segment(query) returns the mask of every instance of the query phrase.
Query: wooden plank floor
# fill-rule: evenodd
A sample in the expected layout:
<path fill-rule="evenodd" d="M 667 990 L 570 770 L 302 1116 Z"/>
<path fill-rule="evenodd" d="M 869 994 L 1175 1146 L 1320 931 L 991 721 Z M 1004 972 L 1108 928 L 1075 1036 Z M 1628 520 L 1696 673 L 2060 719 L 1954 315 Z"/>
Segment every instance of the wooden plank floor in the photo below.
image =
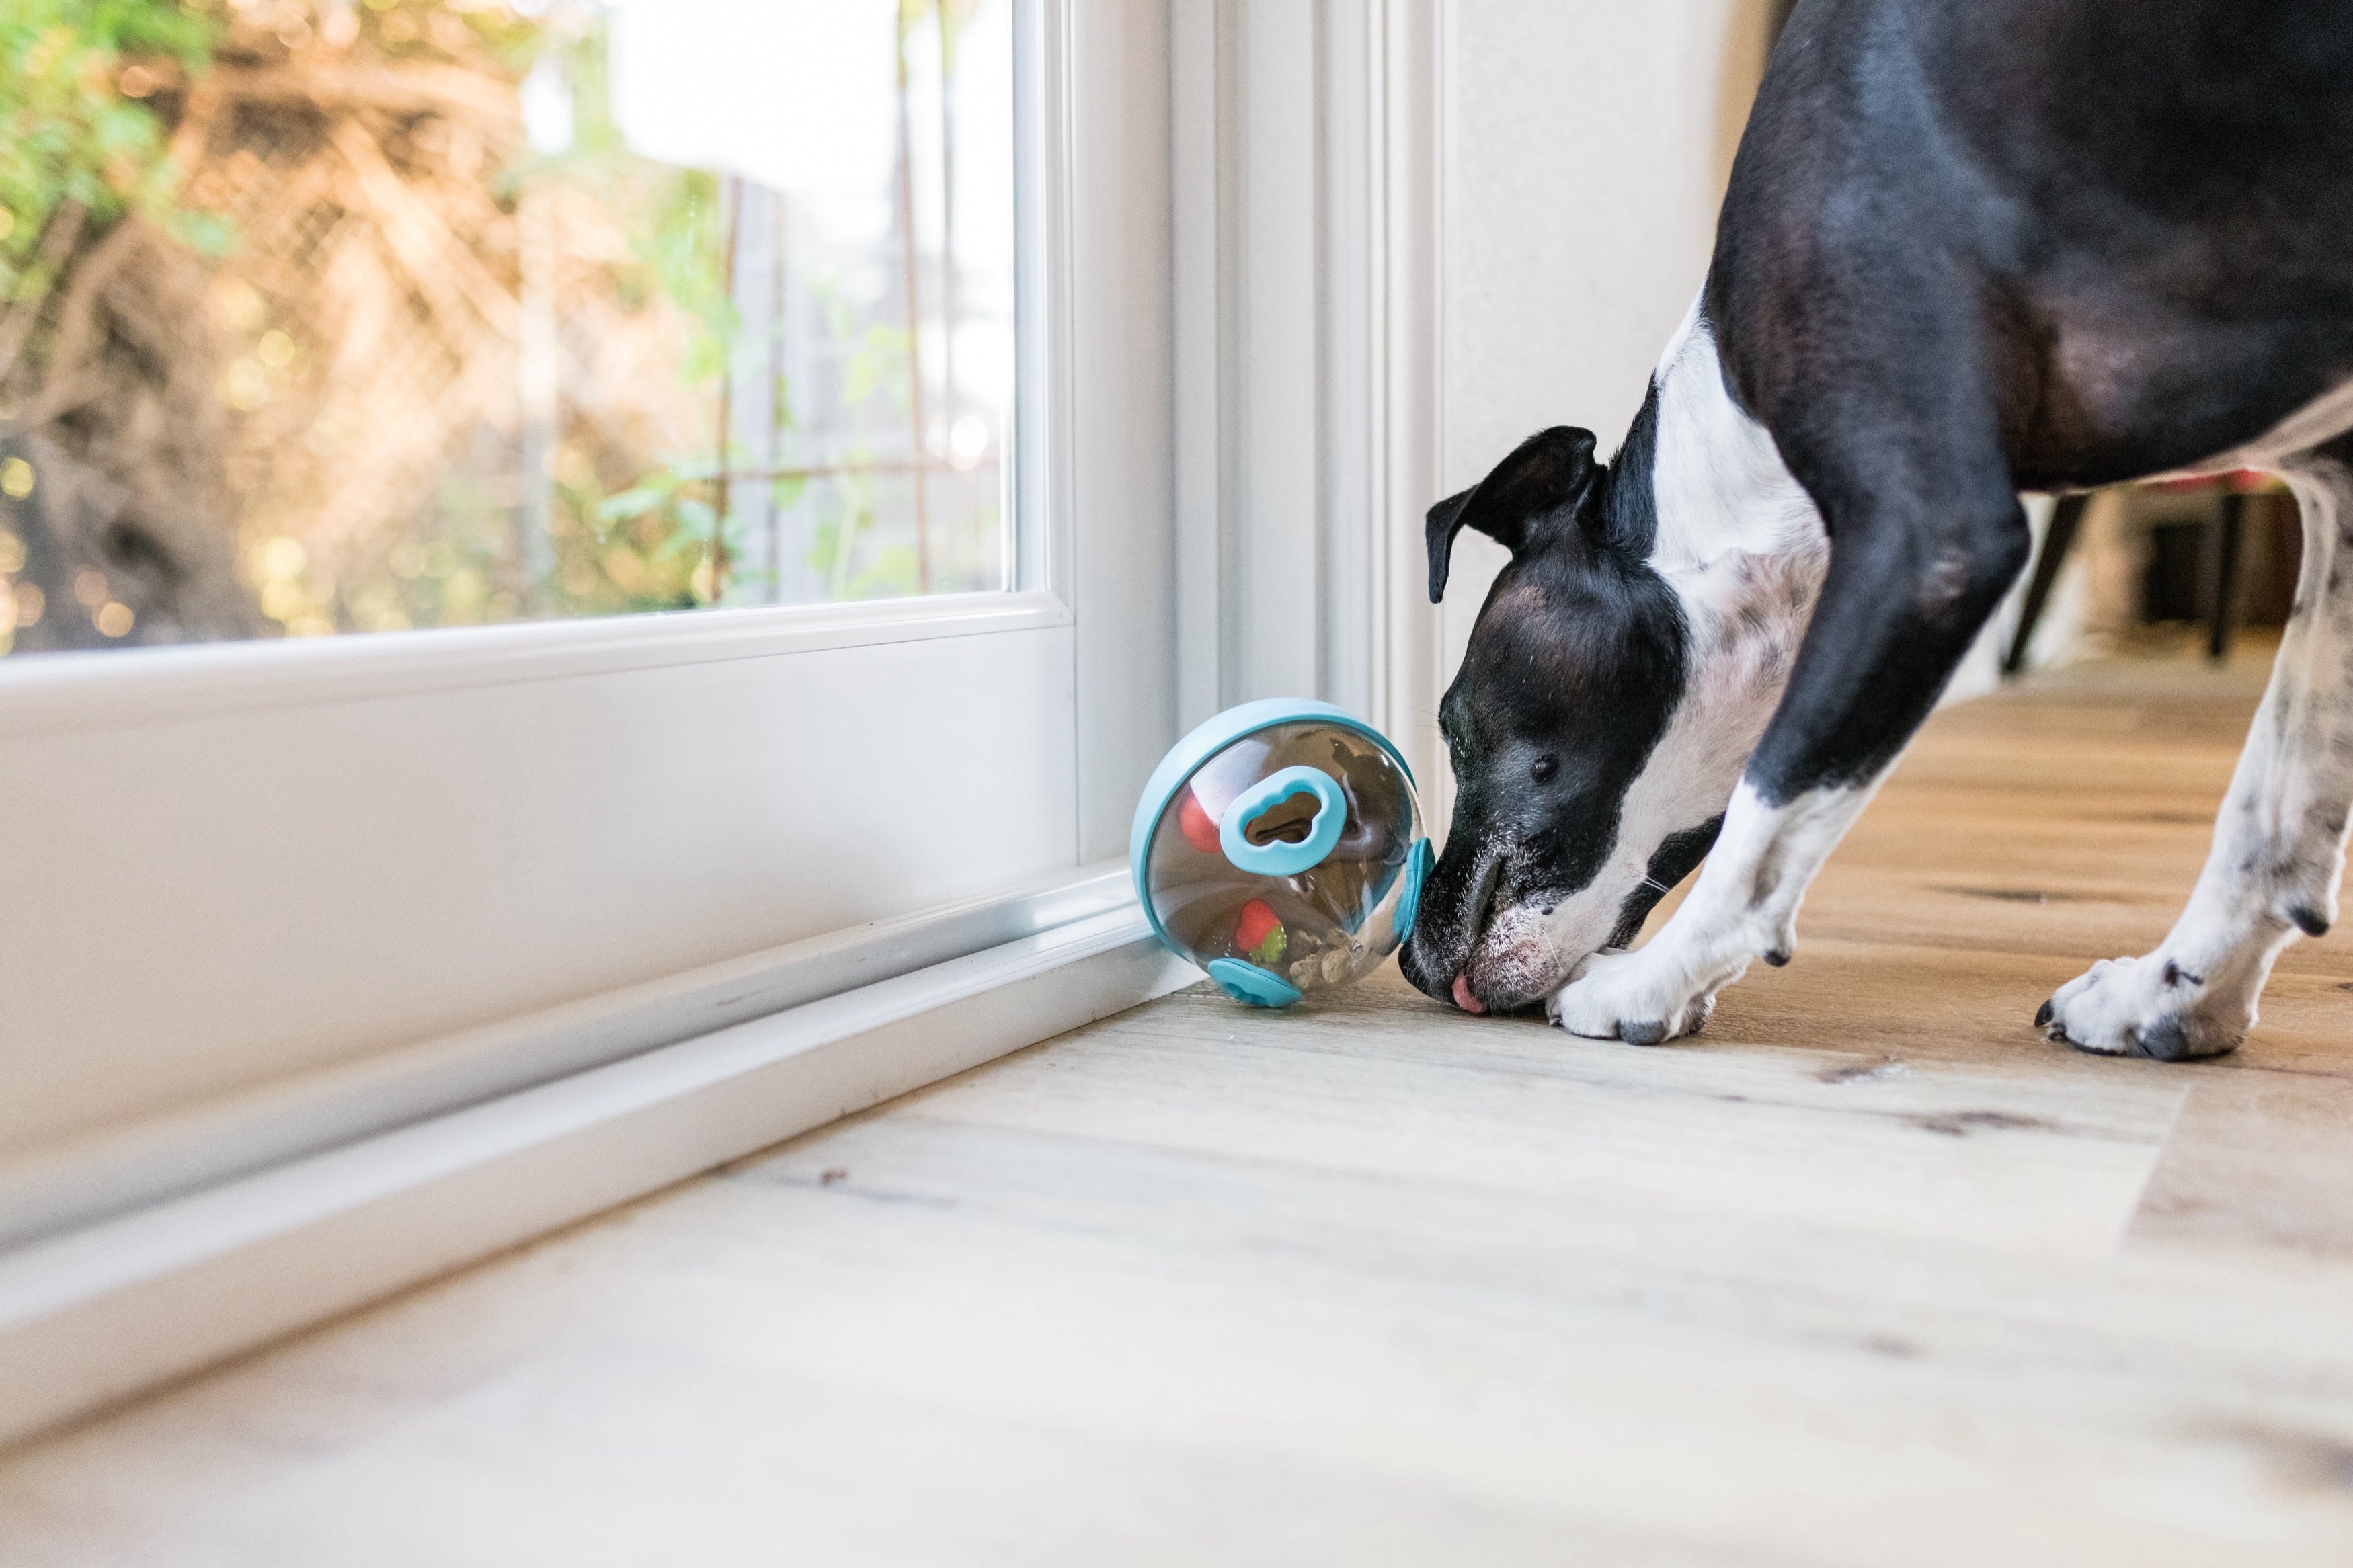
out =
<path fill-rule="evenodd" d="M 2086 669 L 1942 714 L 1808 902 L 1797 963 L 1736 987 L 1700 1043 L 1649 1051 L 1440 1010 L 1388 976 L 1325 1010 L 1267 1016 L 1189 992 L 1021 1054 L 462 1275 L 0 1462 L 0 1562 L 78 1565 L 1374 1563 L 2263 1565 L 2353 1563 L 2353 957 L 2343 937 L 2298 945 L 2281 967 L 2255 1040 L 2225 1062 L 2185 1068 L 2086 1058 L 2043 1043 L 2028 1024 L 2036 1004 L 2090 959 L 2150 946 L 2193 880 L 2256 687 L 2249 675 L 2129 665 Z"/>

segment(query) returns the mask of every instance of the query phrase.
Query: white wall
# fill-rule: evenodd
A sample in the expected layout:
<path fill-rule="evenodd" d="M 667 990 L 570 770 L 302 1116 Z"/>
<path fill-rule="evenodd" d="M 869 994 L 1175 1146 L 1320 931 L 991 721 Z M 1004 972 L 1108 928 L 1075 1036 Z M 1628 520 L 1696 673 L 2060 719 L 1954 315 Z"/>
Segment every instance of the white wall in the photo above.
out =
<path fill-rule="evenodd" d="M 1586 426 L 1611 450 L 1641 402 L 1650 371 L 1704 275 L 1725 178 L 1765 56 L 1768 3 L 1755 0 L 1451 0 L 1447 50 L 1443 281 L 1443 481 L 1448 493 L 1476 481 L 1521 438 L 1550 424 Z M 1462 535 L 1441 623 L 1450 680 L 1482 596 L 1504 553 L 1482 537 Z"/>

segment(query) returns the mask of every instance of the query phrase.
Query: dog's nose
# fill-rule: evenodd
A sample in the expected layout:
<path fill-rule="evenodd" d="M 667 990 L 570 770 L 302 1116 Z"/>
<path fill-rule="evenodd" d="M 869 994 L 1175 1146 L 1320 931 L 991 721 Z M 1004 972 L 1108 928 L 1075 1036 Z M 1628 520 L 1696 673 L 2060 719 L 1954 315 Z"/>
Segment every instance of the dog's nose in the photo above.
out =
<path fill-rule="evenodd" d="M 1471 992 L 1462 974 L 1459 973 L 1453 979 L 1451 993 L 1453 1002 L 1460 1009 L 1471 1014 L 1483 1014 L 1487 1009 L 1485 1005 Z"/>

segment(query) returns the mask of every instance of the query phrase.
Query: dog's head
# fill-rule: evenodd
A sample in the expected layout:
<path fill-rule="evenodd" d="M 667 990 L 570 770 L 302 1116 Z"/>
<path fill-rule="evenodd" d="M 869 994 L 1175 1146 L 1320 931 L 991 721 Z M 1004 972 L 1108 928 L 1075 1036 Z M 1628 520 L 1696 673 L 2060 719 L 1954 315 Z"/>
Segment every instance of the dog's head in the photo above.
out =
<path fill-rule="evenodd" d="M 1691 681 L 1687 617 L 1675 589 L 1648 563 L 1657 527 L 1651 489 L 1655 410 L 1647 407 L 1611 468 L 1595 464 L 1590 432 L 1558 426 L 1529 438 L 1478 485 L 1433 507 L 1427 522 L 1430 598 L 1441 598 L 1455 536 L 1466 526 L 1490 535 L 1512 552 L 1478 616 L 1461 669 L 1439 710 L 1458 792 L 1447 846 L 1424 889 L 1402 971 L 1421 991 L 1480 1011 L 1532 1005 L 1563 984 L 1589 953 L 1630 942 L 1659 898 L 1694 867 L 1711 846 L 1746 748 L 1713 745 L 1683 702 Z"/>

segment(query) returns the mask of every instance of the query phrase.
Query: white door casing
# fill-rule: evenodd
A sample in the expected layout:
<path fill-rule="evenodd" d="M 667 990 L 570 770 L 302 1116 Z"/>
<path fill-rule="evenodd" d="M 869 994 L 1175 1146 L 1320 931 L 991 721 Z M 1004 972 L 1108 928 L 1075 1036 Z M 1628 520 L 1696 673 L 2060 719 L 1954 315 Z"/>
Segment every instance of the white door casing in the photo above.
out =
<path fill-rule="evenodd" d="M 1178 711 L 1187 725 L 1235 702 L 1272 695 L 1320 696 L 1365 715 L 1396 740 L 1421 784 L 1425 814 L 1442 823 L 1445 784 L 1433 721 L 1439 678 L 1437 621 L 1424 595 L 1420 515 L 1436 496 L 1441 440 L 1443 191 L 1440 140 L 1447 0 L 1176 0 L 1171 41 L 1175 142 Z"/>

